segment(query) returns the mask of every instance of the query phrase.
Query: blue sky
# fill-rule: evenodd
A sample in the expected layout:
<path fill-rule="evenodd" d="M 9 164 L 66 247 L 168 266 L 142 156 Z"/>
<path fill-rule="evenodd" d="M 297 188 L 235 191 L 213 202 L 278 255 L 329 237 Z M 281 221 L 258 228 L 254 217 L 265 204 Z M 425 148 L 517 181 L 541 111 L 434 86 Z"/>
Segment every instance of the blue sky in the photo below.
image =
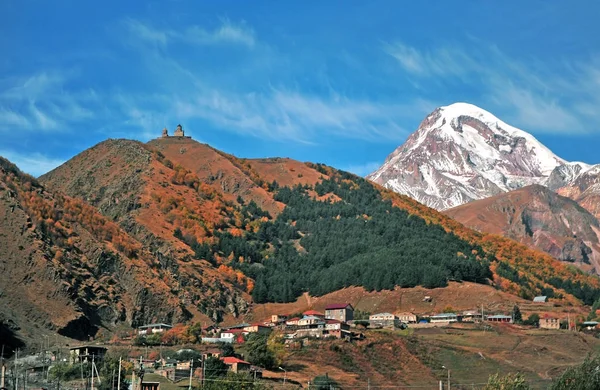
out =
<path fill-rule="evenodd" d="M 0 153 L 34 175 L 41 174 L 106 138 L 131 138 L 145 141 L 158 136 L 165 125 L 172 131 L 179 122 L 193 138 L 242 157 L 284 156 L 306 161 L 321 162 L 363 175 L 375 169 L 415 129 L 423 118 L 437 107 L 462 100 L 481 106 L 509 123 L 530 132 L 563 158 L 600 164 L 600 50 L 598 46 L 600 3 L 582 0 L 577 5 L 551 1 L 342 1 L 105 1 L 9 1 L 0 1 Z"/>

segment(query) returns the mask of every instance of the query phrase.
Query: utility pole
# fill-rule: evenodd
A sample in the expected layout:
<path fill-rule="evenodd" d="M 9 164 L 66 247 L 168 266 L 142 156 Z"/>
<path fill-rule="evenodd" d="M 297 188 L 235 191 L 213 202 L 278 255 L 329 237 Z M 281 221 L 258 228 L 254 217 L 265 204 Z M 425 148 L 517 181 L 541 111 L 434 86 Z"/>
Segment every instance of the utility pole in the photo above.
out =
<path fill-rule="evenodd" d="M 450 371 L 448 368 L 448 386 L 447 384 L 448 390 L 450 390 L 451 386 L 450 385 Z"/>
<path fill-rule="evenodd" d="M 0 388 L 5 388 L 5 374 L 4 355 L 4 343 L 2 346 L 0 358 L 0 371 L 1 369 L 0 378 Z"/>
<path fill-rule="evenodd" d="M 192 359 L 191 358 L 190 367 L 189 384 L 189 390 L 192 390 L 192 380 L 193 368 L 193 364 L 194 360 Z"/>
<path fill-rule="evenodd" d="M 18 376 L 19 372 L 18 371 L 18 366 L 17 364 L 18 360 L 18 356 L 19 350 L 18 347 L 16 351 L 15 362 L 15 373 L 16 371 L 15 380 L 15 390 L 19 389 L 18 388 Z"/>
<path fill-rule="evenodd" d="M 121 367 L 121 357 L 119 357 L 119 367 L 118 371 L 117 386 L 117 390 L 120 390 L 120 383 Z"/>

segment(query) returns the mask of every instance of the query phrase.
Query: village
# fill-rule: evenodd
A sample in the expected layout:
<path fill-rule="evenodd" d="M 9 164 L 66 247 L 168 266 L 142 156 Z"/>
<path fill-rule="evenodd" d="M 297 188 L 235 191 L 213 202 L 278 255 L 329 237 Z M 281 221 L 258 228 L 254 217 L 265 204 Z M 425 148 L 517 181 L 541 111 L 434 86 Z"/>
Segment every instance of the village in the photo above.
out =
<path fill-rule="evenodd" d="M 378 330 L 397 331 L 452 327 L 476 327 L 497 324 L 519 324 L 541 329 L 554 330 L 577 330 L 594 334 L 599 324 L 594 321 L 585 321 L 577 324 L 569 318 L 549 315 L 531 315 L 524 321 L 517 309 L 510 313 L 485 313 L 483 309 L 477 309 L 454 312 L 449 310 L 429 315 L 418 315 L 411 312 L 383 313 L 370 314 L 356 310 L 348 303 L 326 305 L 324 312 L 309 310 L 297 315 L 274 314 L 263 321 L 252 323 L 241 323 L 229 326 L 208 325 L 199 329 L 199 336 L 195 344 L 176 349 L 168 346 L 173 345 L 167 337 L 178 324 L 155 323 L 139 326 L 133 335 L 107 343 L 68 346 L 68 351 L 57 346 L 42 348 L 41 353 L 22 356 L 16 355 L 13 362 L 2 361 L 2 380 L 0 387 L 10 389 L 53 388 L 91 389 L 98 387 L 101 374 L 96 367 L 103 363 L 115 348 L 128 348 L 127 357 L 120 356 L 118 362 L 112 369 L 112 388 L 135 390 L 169 390 L 198 387 L 215 378 L 215 370 L 224 371 L 218 375 L 230 373 L 246 375 L 253 380 L 269 380 L 293 385 L 294 381 L 288 381 L 285 364 L 269 367 L 249 361 L 247 344 L 262 337 L 265 343 L 272 335 L 276 335 L 285 349 L 292 350 L 301 349 L 312 344 L 338 340 L 350 343 L 368 338 L 370 333 Z M 61 378 L 71 382 L 60 385 L 61 376 L 56 373 L 60 367 L 78 367 L 74 376 Z M 542 296 L 534 298 L 535 303 L 546 304 L 547 298 Z M 432 297 L 424 296 L 423 301 L 428 302 Z"/>

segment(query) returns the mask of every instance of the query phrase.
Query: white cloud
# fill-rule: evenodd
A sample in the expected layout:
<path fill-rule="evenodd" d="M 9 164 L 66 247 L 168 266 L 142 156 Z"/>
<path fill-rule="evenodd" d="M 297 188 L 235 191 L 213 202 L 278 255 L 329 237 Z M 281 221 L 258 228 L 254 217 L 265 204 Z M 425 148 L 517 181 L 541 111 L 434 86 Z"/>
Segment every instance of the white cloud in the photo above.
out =
<path fill-rule="evenodd" d="M 51 158 L 39 153 L 24 153 L 6 150 L 0 150 L 0 156 L 4 157 L 13 163 L 16 164 L 19 169 L 36 177 L 48 172 L 62 164 L 65 160 L 61 159 Z"/>
<path fill-rule="evenodd" d="M 162 45 L 166 44 L 168 39 L 168 34 L 165 32 L 160 30 L 154 29 L 147 25 L 141 22 L 134 19 L 127 19 L 125 23 L 126 23 L 130 31 L 143 40 L 151 42 Z"/>
<path fill-rule="evenodd" d="M 220 26 L 211 30 L 195 25 L 179 30 L 163 30 L 149 25 L 133 19 L 129 19 L 125 22 L 131 33 L 143 40 L 160 45 L 165 45 L 171 40 L 177 40 L 186 42 L 191 44 L 202 45 L 233 44 L 249 47 L 253 47 L 256 42 L 254 30 L 243 24 L 235 24 L 227 19 L 222 20 Z"/>
<path fill-rule="evenodd" d="M 438 47 L 428 50 L 420 50 L 400 42 L 383 44 L 383 51 L 394 58 L 406 73 L 420 80 L 429 80 L 439 84 L 452 83 L 452 88 L 456 88 L 457 80 L 465 85 L 479 90 L 482 102 L 491 106 L 484 107 L 502 116 L 526 130 L 540 132 L 584 133 L 599 130 L 598 126 L 593 124 L 600 122 L 600 111 L 592 108 L 600 106 L 600 73 L 594 64 L 552 64 L 554 68 L 540 61 L 532 60 L 525 62 L 511 58 L 494 46 L 486 47 L 480 42 L 476 42 L 467 49 L 459 46 Z"/>
<path fill-rule="evenodd" d="M 316 96 L 293 91 L 273 88 L 264 93 L 237 93 L 212 90 L 201 91 L 191 98 L 181 96 L 173 101 L 172 112 L 177 118 L 202 118 L 224 129 L 261 137 L 292 140 L 310 143 L 327 134 L 356 139 L 375 140 L 385 139 L 398 141 L 404 138 L 408 133 L 396 124 L 416 111 L 425 115 L 427 111 L 421 101 L 412 102 L 407 104 L 378 103 L 365 100 L 357 100 L 338 95 L 326 96 Z"/>

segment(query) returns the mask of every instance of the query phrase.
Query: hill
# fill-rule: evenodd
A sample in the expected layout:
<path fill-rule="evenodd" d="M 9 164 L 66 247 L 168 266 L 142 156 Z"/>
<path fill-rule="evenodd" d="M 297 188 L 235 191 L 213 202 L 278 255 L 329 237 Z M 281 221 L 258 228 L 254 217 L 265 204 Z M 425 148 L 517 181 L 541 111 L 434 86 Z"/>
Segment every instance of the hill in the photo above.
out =
<path fill-rule="evenodd" d="M 21 172 L 7 160 L 0 157 L 0 247 L 4 249 L 0 266 L 1 318 L 5 317 L 10 328 L 26 335 L 32 335 L 37 328 L 48 329 L 68 337 L 85 340 L 94 335 L 103 326 L 110 326 L 123 321 L 133 324 L 140 324 L 157 317 L 166 319 L 181 320 L 188 318 L 184 309 L 180 307 L 172 290 L 172 281 L 164 276 L 155 258 L 136 241 L 90 206 L 82 201 L 48 191 L 35 179 Z"/>
<path fill-rule="evenodd" d="M 527 298 L 543 293 L 569 304 L 592 304 L 600 295 L 599 281 L 546 255 L 501 237 L 479 233 L 405 196 L 401 196 L 358 177 L 320 164 L 304 163 L 282 158 L 262 159 L 241 159 L 186 138 L 168 137 L 145 143 L 126 140 L 108 140 L 80 154 L 40 179 L 53 190 L 84 200 L 116 224 L 158 260 L 157 271 L 170 275 L 179 304 L 197 319 L 205 315 L 217 322 L 228 316 L 237 317 L 262 302 L 293 302 L 305 292 L 318 296 L 353 286 L 362 286 L 371 291 L 391 290 L 396 286 L 444 287 L 451 280 L 493 284 L 504 291 Z"/>
<path fill-rule="evenodd" d="M 454 218 L 460 222 L 479 231 L 495 234 L 500 234 L 543 251 L 560 260 L 575 263 L 583 269 L 594 270 L 597 274 L 600 269 L 600 224 L 597 219 L 573 200 L 563 197 L 540 185 L 533 185 L 485 199 L 474 201 L 458 207 L 447 210 L 444 213 Z"/>

